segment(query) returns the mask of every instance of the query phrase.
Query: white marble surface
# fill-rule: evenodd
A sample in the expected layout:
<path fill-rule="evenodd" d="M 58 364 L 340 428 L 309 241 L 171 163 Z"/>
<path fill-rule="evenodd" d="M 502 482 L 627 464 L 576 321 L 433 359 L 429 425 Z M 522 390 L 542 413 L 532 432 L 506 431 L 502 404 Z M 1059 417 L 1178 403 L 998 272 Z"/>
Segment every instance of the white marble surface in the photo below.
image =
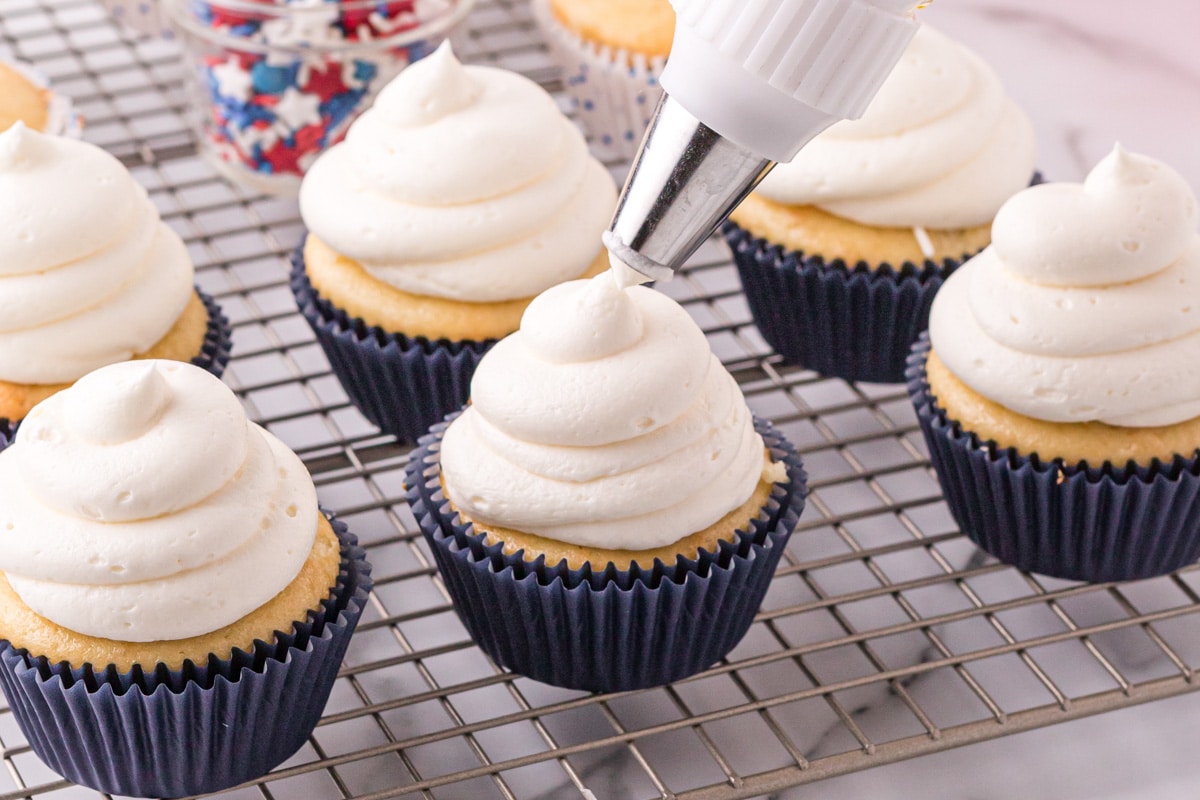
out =
<path fill-rule="evenodd" d="M 1117 142 L 1170 163 L 1200 192 L 1200 3 L 1169 0 L 1058 0 L 936 0 L 922 18 L 971 46 L 995 66 L 1013 97 L 1031 114 L 1039 139 L 1041 168 L 1049 179 L 1077 180 Z M 874 800 L 908 800 L 919 797 L 953 800 L 1122 800 L 1195 798 L 1200 790 L 1200 763 L 1194 745 L 1200 725 L 1200 696 L 1192 695 L 1119 711 L 830 780 L 781 793 L 780 800 L 830 800 L 853 797 Z M 865 712 L 878 722 L 903 713 L 892 699 Z M 1125 651 L 1127 665 L 1136 669 L 1137 654 Z"/>

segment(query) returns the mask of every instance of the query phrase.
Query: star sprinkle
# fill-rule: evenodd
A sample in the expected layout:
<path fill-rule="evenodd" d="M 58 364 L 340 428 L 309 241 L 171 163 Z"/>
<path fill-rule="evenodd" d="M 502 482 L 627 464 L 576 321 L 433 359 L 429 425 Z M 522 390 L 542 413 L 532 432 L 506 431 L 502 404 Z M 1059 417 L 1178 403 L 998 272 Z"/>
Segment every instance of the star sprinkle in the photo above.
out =
<path fill-rule="evenodd" d="M 300 128 L 307 125 L 321 122 L 320 106 L 322 100 L 315 95 L 303 93 L 290 86 L 284 92 L 274 109 L 276 117 L 292 129 Z"/>
<path fill-rule="evenodd" d="M 244 103 L 248 100 L 253 86 L 250 73 L 245 70 L 236 58 L 232 58 L 211 69 L 211 73 L 216 82 L 217 92 L 226 97 L 232 98 Z"/>

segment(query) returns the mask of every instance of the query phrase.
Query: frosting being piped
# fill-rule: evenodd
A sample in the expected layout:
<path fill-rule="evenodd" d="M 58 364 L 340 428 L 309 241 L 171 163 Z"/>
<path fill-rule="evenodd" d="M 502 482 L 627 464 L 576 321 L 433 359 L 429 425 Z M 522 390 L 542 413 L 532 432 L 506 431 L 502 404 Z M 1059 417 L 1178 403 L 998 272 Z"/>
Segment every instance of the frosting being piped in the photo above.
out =
<path fill-rule="evenodd" d="M 1054 422 L 1098 421 L 1125 427 L 1153 427 L 1181 422 L 1200 415 L 1200 211 L 1189 185 L 1163 162 L 1126 152 L 1118 146 L 1090 172 L 1083 184 L 1058 183 L 1032 187 L 1012 197 L 995 217 L 992 246 L 957 270 L 942 287 L 932 306 L 930 328 L 933 347 L 951 372 L 978 393 L 1022 415 Z"/>
<path fill-rule="evenodd" d="M 441 463 L 446 490 L 454 505 L 474 520 L 586 546 L 638 550 L 665 546 L 706 528 L 750 498 L 764 472 L 764 446 L 737 384 L 712 353 L 702 331 L 678 304 L 658 292 L 639 286 L 620 291 L 609 274 L 566 283 L 541 294 L 527 309 L 520 330 L 500 342 L 482 361 L 472 383 L 472 404 L 449 427 L 442 442 Z"/>
<path fill-rule="evenodd" d="M 72 381 L 94 369 L 147 351 L 169 331 L 185 308 L 193 291 L 193 266 L 182 239 L 163 223 L 146 193 L 118 160 L 99 148 L 77 140 L 40 134 L 18 123 L 0 135 L 0 380 L 28 384 L 52 384 Z"/>
<path fill-rule="evenodd" d="M 501 69 L 460 65 L 447 43 L 432 55 L 408 67 L 381 92 L 373 107 L 353 124 L 344 142 L 328 150 L 308 171 L 300 192 L 301 213 L 308 229 L 336 251 L 359 262 L 373 277 L 409 293 L 469 302 L 494 302 L 530 297 L 555 284 L 581 276 L 592 263 L 616 199 L 615 185 L 605 168 L 589 154 L 585 140 L 545 91 L 527 78 Z"/>
<path fill-rule="evenodd" d="M 119 363 L 94 372 L 36 406 L 22 423 L 14 443 L 0 454 L 0 568 L 17 594 L 36 613 L 61 626 L 89 636 L 131 642 L 183 639 L 221 629 L 268 602 L 295 578 L 313 546 L 318 512 L 312 481 L 299 458 L 273 436 L 247 420 L 238 398 L 216 378 L 200 368 L 178 362 L 146 360 Z"/>

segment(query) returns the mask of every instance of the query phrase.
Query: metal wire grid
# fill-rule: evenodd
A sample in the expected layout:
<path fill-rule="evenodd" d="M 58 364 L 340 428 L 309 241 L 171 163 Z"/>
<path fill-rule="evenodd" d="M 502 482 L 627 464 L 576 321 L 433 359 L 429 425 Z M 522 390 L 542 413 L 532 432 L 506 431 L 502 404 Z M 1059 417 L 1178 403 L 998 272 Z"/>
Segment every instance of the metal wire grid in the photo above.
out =
<path fill-rule="evenodd" d="M 588 798 L 746 798 L 856 770 L 1194 690 L 1194 666 L 1200 662 L 1200 588 L 1195 570 L 1131 585 L 1079 585 L 1024 575 L 982 557 L 955 529 L 942 502 L 905 394 L 896 387 L 856 386 L 782 366 L 756 334 L 724 244 L 709 241 L 681 279 L 661 287 L 691 311 L 759 414 L 770 418 L 797 444 L 813 477 L 810 503 L 753 628 L 728 660 L 685 682 L 648 692 L 595 695 L 556 689 L 500 671 L 472 645 L 456 617 L 403 497 L 402 472 L 408 450 L 379 435 L 349 404 L 292 303 L 286 284 L 286 259 L 301 231 L 294 203 L 233 189 L 195 156 L 184 118 L 180 68 L 171 44 L 131 39 L 114 27 L 98 5 L 82 0 L 0 0 L 0 42 L 47 73 L 87 116 L 87 137 L 123 158 L 188 244 L 203 288 L 217 297 L 235 324 L 235 352 L 227 376 L 253 416 L 301 453 L 323 498 L 361 536 L 375 566 L 377 586 L 322 721 L 306 747 L 276 772 L 223 796 L 243 798 Z M 469 19 L 459 46 L 464 58 L 518 69 L 557 92 L 560 88 L 521 0 L 484 0 Z M 36 760 L 6 708 L 0 712 L 0 798 L 97 796 L 58 778 Z"/>

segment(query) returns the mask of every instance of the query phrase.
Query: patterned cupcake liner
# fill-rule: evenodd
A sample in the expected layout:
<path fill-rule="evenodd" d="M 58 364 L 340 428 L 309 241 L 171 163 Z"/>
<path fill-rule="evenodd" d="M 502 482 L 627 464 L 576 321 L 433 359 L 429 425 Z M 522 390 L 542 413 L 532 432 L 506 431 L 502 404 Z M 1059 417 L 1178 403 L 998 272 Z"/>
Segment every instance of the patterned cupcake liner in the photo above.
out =
<path fill-rule="evenodd" d="M 433 428 L 407 463 L 406 482 L 408 501 L 430 545 L 457 612 L 475 642 L 498 663 L 516 672 L 549 684 L 591 691 L 623 691 L 663 685 L 702 671 L 727 655 L 749 628 L 805 503 L 805 473 L 795 450 L 767 421 L 754 422 L 773 458 L 787 465 L 788 483 L 775 485 L 768 502 L 750 524 L 712 552 L 703 550 L 693 559 L 679 555 L 674 563 L 633 564 L 625 571 L 615 567 L 570 569 L 564 561 L 549 565 L 544 555 L 527 562 L 523 550 L 509 556 L 452 511 L 440 485 L 439 445 L 451 418 Z"/>
<path fill-rule="evenodd" d="M 907 261 L 897 269 L 890 264 L 846 266 L 840 259 L 828 264 L 820 257 L 789 251 L 755 236 L 730 221 L 722 228 L 735 260 L 754 321 L 768 344 L 787 361 L 825 375 L 855 381 L 886 383 L 904 383 L 906 360 L 914 341 L 926 329 L 933 299 L 945 279 L 966 259 L 946 259 L 940 263 L 928 261 L 919 266 Z"/>
<path fill-rule="evenodd" d="M 341 544 L 341 567 L 332 595 L 288 632 L 278 632 L 273 642 L 256 641 L 250 651 L 235 650 L 231 657 L 171 671 L 161 664 L 150 672 L 137 667 L 129 672 L 54 664 L 0 640 L 0 680 L 16 720 L 34 752 L 52 769 L 75 783 L 113 794 L 151 797 L 188 795 L 221 790 L 265 774 L 303 746 L 319 719 L 372 586 L 371 569 L 355 537 L 329 516 Z"/>
<path fill-rule="evenodd" d="M 423 337 L 412 338 L 368 325 L 360 318 L 352 318 L 320 295 L 306 276 L 302 244 L 294 253 L 292 261 L 291 287 L 300 311 L 311 327 L 335 374 L 352 402 L 367 419 L 382 430 L 406 442 L 414 442 L 446 415 L 461 408 L 468 401 L 471 379 L 480 360 L 496 341 L 431 341 Z"/>
<path fill-rule="evenodd" d="M 14 70 L 45 93 L 47 105 L 47 115 L 45 133 L 73 138 L 82 138 L 83 119 L 69 98 L 52 88 L 49 78 L 42 72 L 29 64 L 7 57 L 5 52 L 0 51 L 0 61 Z"/>
<path fill-rule="evenodd" d="M 548 0 L 533 0 L 531 7 L 534 18 L 544 35 L 553 60 L 563 69 L 564 84 L 575 105 L 577 118 L 583 127 L 608 154 L 626 160 L 634 156 L 662 93 L 659 79 L 666 62 L 666 57 L 653 57 L 588 42 L 567 29 L 555 19 Z"/>
<path fill-rule="evenodd" d="M 232 330 L 228 319 L 224 316 L 220 307 L 213 298 L 197 288 L 196 291 L 207 311 L 206 331 L 199 354 L 191 360 L 192 364 L 221 377 L 230 357 L 232 345 Z M 15 435 L 21 420 L 14 422 L 4 417 L 0 417 L 0 434 L 4 439 L 4 447 Z"/>
<path fill-rule="evenodd" d="M 928 334 L 924 334 L 913 348 L 908 367 L 908 389 L 936 471 L 952 514 L 963 532 L 983 550 L 1022 570 L 1062 578 L 1094 582 L 1137 580 L 1165 574 L 1200 560 L 1200 457 L 1184 458 L 1181 454 L 1168 463 L 1156 459 L 1149 464 L 1065 465 L 1061 460 L 1047 461 L 984 441 L 947 417 L 932 395 L 926 376 L 926 359 L 930 349 Z"/>

